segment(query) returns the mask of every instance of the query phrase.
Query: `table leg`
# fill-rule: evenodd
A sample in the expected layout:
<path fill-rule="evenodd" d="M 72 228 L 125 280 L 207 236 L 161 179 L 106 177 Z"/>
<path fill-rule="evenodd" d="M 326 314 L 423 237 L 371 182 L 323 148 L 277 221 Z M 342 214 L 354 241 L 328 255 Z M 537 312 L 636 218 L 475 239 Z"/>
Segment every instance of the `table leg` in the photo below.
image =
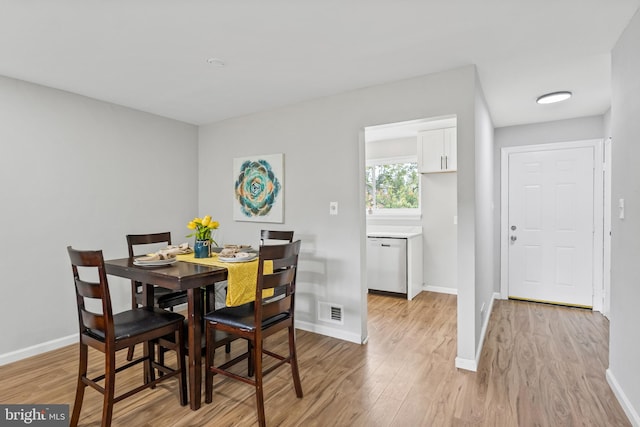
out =
<path fill-rule="evenodd" d="M 154 307 L 154 286 L 150 284 L 142 284 L 142 300 L 143 306 L 150 307 Z M 143 374 L 145 383 L 152 381 L 151 362 L 153 361 L 149 361 L 144 363 Z M 145 344 L 143 347 L 143 353 L 144 357 L 150 357 L 149 347 Z"/>
<path fill-rule="evenodd" d="M 201 345 L 202 328 L 201 326 L 202 294 L 199 288 L 192 288 L 187 290 L 188 302 L 188 342 L 189 376 L 189 386 L 190 406 L 192 410 L 196 410 L 200 408 L 201 404 L 201 393 L 202 373 L 201 368 L 202 364 Z"/>

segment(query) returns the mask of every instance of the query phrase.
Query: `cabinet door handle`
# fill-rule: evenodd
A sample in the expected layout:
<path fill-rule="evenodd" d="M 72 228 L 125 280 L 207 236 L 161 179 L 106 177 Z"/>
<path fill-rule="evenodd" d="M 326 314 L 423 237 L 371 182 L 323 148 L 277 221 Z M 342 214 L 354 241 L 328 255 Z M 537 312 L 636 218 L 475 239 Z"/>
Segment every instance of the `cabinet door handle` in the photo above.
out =
<path fill-rule="evenodd" d="M 445 156 L 445 170 L 448 169 L 448 156 Z"/>
<path fill-rule="evenodd" d="M 381 244 L 382 247 L 391 247 L 391 245 L 389 244 Z"/>
<path fill-rule="evenodd" d="M 443 168 L 443 162 L 444 158 L 445 157 L 441 156 L 441 171 Z"/>

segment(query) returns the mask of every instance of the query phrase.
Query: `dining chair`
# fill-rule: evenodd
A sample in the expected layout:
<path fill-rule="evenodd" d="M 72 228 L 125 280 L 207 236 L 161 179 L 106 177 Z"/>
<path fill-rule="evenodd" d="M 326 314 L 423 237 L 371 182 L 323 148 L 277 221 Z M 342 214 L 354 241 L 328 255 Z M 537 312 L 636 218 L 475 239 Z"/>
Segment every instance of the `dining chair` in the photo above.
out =
<path fill-rule="evenodd" d="M 141 255 L 136 250 L 146 245 L 164 243 L 168 246 L 172 244 L 170 232 L 160 232 L 162 233 L 140 234 L 130 234 L 126 236 L 128 248 L 129 257 Z M 154 306 L 161 308 L 167 308 L 171 310 L 176 306 L 188 302 L 187 291 L 175 291 L 154 285 Z M 142 283 L 132 280 L 131 284 L 132 290 L 132 309 L 143 305 L 143 300 Z M 213 287 L 209 287 L 203 290 L 203 299 L 208 306 L 203 308 L 203 311 L 213 309 L 211 305 L 215 300 L 215 296 Z M 219 333 L 217 336 L 219 345 L 225 345 L 226 351 L 229 354 L 231 350 L 231 343 L 234 339 L 227 334 Z M 164 363 L 164 351 L 160 348 L 158 357 L 159 363 Z M 134 351 L 133 345 L 129 350 L 127 356 L 127 360 L 132 360 Z M 188 333 L 188 323 L 185 318 L 183 332 L 186 337 Z M 203 335 L 201 345 L 203 353 L 205 350 L 205 339 Z M 185 349 L 188 347 L 185 342 Z"/>
<path fill-rule="evenodd" d="M 90 386 L 103 394 L 102 426 L 106 427 L 111 425 L 114 404 L 147 388 L 154 388 L 157 384 L 176 376 L 179 383 L 179 398 L 181 406 L 187 405 L 187 386 L 183 340 L 183 315 L 154 307 L 135 308 L 115 314 L 112 309 L 112 305 L 102 251 L 78 251 L 69 246 L 67 250 L 70 258 L 74 280 L 79 326 L 80 347 L 79 366 L 75 399 L 70 426 L 77 426 L 79 419 L 86 386 Z M 144 363 L 144 384 L 115 396 L 115 374 L 141 363 Z M 139 343 L 144 343 L 146 350 L 144 356 L 116 368 L 116 352 Z M 93 378 L 87 377 L 88 359 L 88 346 L 104 353 L 104 373 Z M 163 348 L 175 350 L 177 358 L 177 367 L 173 368 L 157 362 L 155 358 L 154 349 L 156 344 Z M 155 370 L 162 374 L 156 378 Z"/>
<path fill-rule="evenodd" d="M 205 401 L 211 404 L 213 395 L 213 376 L 218 374 L 253 385 L 255 390 L 258 420 L 261 427 L 266 425 L 264 408 L 263 385 L 263 377 L 286 363 L 290 364 L 296 395 L 299 399 L 303 397 L 297 361 L 294 324 L 295 290 L 298 258 L 301 242 L 297 241 L 279 245 L 264 245 L 259 248 L 259 259 L 255 298 L 254 302 L 234 307 L 227 307 L 213 311 L 204 316 L 206 324 L 206 358 Z M 246 340 L 250 343 L 249 351 L 219 365 L 214 365 L 214 352 L 216 347 L 215 336 L 216 331 L 223 331 Z M 264 339 L 285 328 L 288 332 L 288 352 L 285 356 L 264 348 Z M 244 376 L 230 371 L 229 368 L 250 356 L 253 364 L 253 379 L 250 375 Z M 285 288 L 284 298 L 263 300 L 263 290 Z M 263 370 L 263 355 L 273 357 L 276 361 Z M 265 273 L 265 261 L 272 261 L 273 273 Z"/>
<path fill-rule="evenodd" d="M 142 234 L 130 234 L 126 236 L 129 258 L 143 254 L 137 251 L 141 248 L 148 247 L 147 245 L 164 243 L 171 246 L 171 232 L 160 232 L 162 233 Z M 187 303 L 187 291 L 176 291 L 156 286 L 154 288 L 154 306 L 161 308 L 167 308 L 172 311 L 175 306 Z M 136 308 L 143 305 L 143 284 L 132 279 L 131 284 L 132 308 Z M 128 352 L 127 356 L 127 360 L 132 360 L 135 347 L 131 347 Z"/>
<path fill-rule="evenodd" d="M 265 230 L 263 229 L 260 234 L 260 247 L 268 243 L 273 243 L 274 241 L 283 242 L 287 242 L 291 243 L 293 240 L 294 231 Z M 230 354 L 231 350 L 231 341 L 233 340 L 228 340 L 225 346 L 225 352 Z M 248 370 L 249 376 L 253 375 L 252 365 L 253 366 L 251 359 L 249 359 Z M 251 344 L 250 341 L 248 344 L 250 349 Z M 224 289 L 226 292 L 226 287 Z M 275 297 L 279 295 L 274 295 Z"/>

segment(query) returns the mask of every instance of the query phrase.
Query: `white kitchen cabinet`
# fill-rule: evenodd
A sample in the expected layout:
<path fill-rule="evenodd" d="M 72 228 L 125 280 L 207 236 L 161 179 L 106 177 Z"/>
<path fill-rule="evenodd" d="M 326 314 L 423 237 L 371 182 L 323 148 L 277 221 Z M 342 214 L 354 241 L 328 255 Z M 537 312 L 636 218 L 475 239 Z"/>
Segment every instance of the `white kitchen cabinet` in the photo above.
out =
<path fill-rule="evenodd" d="M 419 132 L 417 136 L 419 169 L 420 173 L 429 173 L 452 172 L 457 170 L 457 156 L 456 127 L 450 128 L 438 129 Z"/>

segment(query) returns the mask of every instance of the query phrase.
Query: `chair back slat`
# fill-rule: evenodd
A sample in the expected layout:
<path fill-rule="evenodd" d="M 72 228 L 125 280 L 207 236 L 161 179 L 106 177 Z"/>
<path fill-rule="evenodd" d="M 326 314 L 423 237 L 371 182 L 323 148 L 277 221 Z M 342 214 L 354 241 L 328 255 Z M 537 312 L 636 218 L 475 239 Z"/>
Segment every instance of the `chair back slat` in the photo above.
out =
<path fill-rule="evenodd" d="M 81 309 L 82 323 L 86 330 L 87 329 L 106 331 L 106 325 L 105 316 L 101 315 L 102 314 L 94 313 L 89 311 L 85 309 Z"/>
<path fill-rule="evenodd" d="M 130 234 L 126 236 L 129 254 L 129 257 L 133 257 L 136 256 L 135 250 L 134 246 L 153 244 L 161 243 L 165 243 L 168 245 L 172 244 L 170 232 L 160 232 L 162 233 L 140 234 Z"/>
<path fill-rule="evenodd" d="M 269 230 L 261 230 L 260 241 L 260 245 L 262 246 L 269 241 L 283 241 L 291 243 L 293 240 L 294 231 Z"/>
<path fill-rule="evenodd" d="M 278 287 L 285 286 L 292 283 L 295 276 L 295 267 L 288 268 L 284 270 L 281 268 L 277 271 L 274 264 L 274 273 L 263 276 L 262 285 L 262 289 L 269 289 Z M 289 264 L 290 267 L 294 264 Z"/>
<path fill-rule="evenodd" d="M 88 298 L 98 299 L 102 297 L 102 291 L 101 293 L 100 283 L 91 282 L 80 279 L 76 279 L 75 282 L 78 295 Z"/>
<path fill-rule="evenodd" d="M 271 301 L 262 305 L 262 320 L 267 319 L 282 313 L 289 313 L 292 306 L 292 297 L 293 296 L 289 295 L 282 298 Z"/>
<path fill-rule="evenodd" d="M 295 257 L 297 257 L 297 255 L 293 256 L 290 256 L 285 258 L 275 259 L 273 261 L 273 269 L 274 271 L 287 268 L 289 266 L 293 265 L 296 261 Z"/>

